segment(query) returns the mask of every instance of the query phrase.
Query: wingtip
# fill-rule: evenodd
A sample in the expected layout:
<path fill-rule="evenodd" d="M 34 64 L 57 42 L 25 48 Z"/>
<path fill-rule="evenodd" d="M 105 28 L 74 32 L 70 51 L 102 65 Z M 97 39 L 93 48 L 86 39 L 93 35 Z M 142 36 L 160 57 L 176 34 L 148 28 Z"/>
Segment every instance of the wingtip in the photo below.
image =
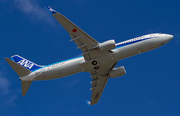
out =
<path fill-rule="evenodd" d="M 84 101 L 88 104 L 89 107 L 91 104 L 91 102 L 87 100 Z"/>
<path fill-rule="evenodd" d="M 10 58 L 7 57 L 3 59 L 5 59 L 6 60 Z"/>
<path fill-rule="evenodd" d="M 46 6 L 46 7 L 51 14 L 57 13 L 55 10 L 48 6 Z"/>

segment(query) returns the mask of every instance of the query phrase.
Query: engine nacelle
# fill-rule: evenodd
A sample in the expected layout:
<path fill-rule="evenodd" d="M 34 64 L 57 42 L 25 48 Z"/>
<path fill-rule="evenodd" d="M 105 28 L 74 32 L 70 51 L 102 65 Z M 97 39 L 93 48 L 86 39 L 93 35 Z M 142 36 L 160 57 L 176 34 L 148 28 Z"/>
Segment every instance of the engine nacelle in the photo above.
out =
<path fill-rule="evenodd" d="M 101 51 L 108 51 L 113 49 L 116 48 L 116 45 L 114 40 L 109 40 L 107 41 L 106 41 L 102 43 L 99 44 L 98 49 Z"/>
<path fill-rule="evenodd" d="M 125 70 L 124 66 L 119 67 L 115 68 L 109 72 L 109 74 L 110 78 L 114 78 L 122 76 L 125 74 L 126 74 L 126 70 Z"/>

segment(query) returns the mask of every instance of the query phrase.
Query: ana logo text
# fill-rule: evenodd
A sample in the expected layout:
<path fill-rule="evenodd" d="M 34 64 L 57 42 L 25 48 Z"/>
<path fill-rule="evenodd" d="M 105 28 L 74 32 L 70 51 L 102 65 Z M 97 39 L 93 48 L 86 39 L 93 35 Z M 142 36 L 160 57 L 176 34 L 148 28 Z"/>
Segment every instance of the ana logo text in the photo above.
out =
<path fill-rule="evenodd" d="M 32 68 L 34 64 L 29 62 L 26 60 L 21 60 L 18 62 L 17 63 L 27 68 L 31 69 Z"/>

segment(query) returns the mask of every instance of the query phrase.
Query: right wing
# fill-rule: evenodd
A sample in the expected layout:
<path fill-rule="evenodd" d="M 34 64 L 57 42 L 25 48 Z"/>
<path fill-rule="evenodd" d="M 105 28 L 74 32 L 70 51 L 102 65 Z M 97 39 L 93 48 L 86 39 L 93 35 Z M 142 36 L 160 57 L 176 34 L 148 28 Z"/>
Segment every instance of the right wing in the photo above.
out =
<path fill-rule="evenodd" d="M 107 75 L 103 75 L 105 76 L 99 76 L 93 77 L 92 84 L 92 89 L 91 87 L 92 93 L 90 105 L 92 105 L 98 103 L 99 100 L 105 87 L 107 82 L 109 78 L 109 76 Z"/>
<path fill-rule="evenodd" d="M 108 72 L 114 68 L 116 66 L 117 62 L 113 64 L 109 64 L 105 65 L 102 69 L 99 69 L 95 71 L 91 71 L 90 74 L 91 72 L 91 77 L 93 78 L 91 84 L 92 82 L 92 88 L 89 90 L 92 90 L 91 102 L 87 103 L 90 105 L 92 105 L 98 103 L 99 100 L 102 94 L 107 82 L 109 78 Z"/>
<path fill-rule="evenodd" d="M 93 57 L 95 56 L 91 55 L 90 50 L 91 50 L 97 47 L 99 43 L 99 42 L 94 39 L 81 29 L 77 26 L 64 16 L 61 14 L 57 12 L 48 6 L 47 7 L 47 8 L 49 11 L 57 20 L 66 30 L 69 34 L 72 39 L 70 40 L 73 41 L 74 41 L 78 47 L 77 48 L 77 49 L 81 49 L 83 53 L 85 60 L 89 60 L 94 58 Z"/>

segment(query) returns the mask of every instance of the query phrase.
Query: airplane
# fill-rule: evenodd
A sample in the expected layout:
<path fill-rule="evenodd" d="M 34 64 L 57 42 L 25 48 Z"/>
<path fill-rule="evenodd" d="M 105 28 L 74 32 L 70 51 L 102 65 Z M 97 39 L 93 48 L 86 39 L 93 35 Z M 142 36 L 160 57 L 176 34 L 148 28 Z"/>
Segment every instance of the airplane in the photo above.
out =
<path fill-rule="evenodd" d="M 173 35 L 161 33 L 154 33 L 145 35 L 124 41 L 119 43 L 115 43 L 115 40 L 110 40 L 100 43 L 85 32 L 77 26 L 64 16 L 48 6 L 46 7 L 49 11 L 66 30 L 69 34 L 73 42 L 77 45 L 77 49 L 82 49 L 82 54 L 75 57 L 58 62 L 48 65 L 38 65 L 18 55 L 11 56 L 11 60 L 10 58 L 4 58 L 19 76 L 21 81 L 22 87 L 22 96 L 25 96 L 32 82 L 32 81 L 45 80 L 55 79 L 64 77 L 81 72 L 90 72 L 92 80 L 91 85 L 92 83 L 92 89 L 91 87 L 92 92 L 91 101 L 85 100 L 88 105 L 93 105 L 98 103 L 104 89 L 109 78 L 114 78 L 122 76 L 126 74 L 126 70 L 125 70 L 124 66 L 120 66 L 116 67 L 117 62 L 120 60 L 136 55 L 149 51 L 164 45 L 170 41 L 173 37 Z"/>

